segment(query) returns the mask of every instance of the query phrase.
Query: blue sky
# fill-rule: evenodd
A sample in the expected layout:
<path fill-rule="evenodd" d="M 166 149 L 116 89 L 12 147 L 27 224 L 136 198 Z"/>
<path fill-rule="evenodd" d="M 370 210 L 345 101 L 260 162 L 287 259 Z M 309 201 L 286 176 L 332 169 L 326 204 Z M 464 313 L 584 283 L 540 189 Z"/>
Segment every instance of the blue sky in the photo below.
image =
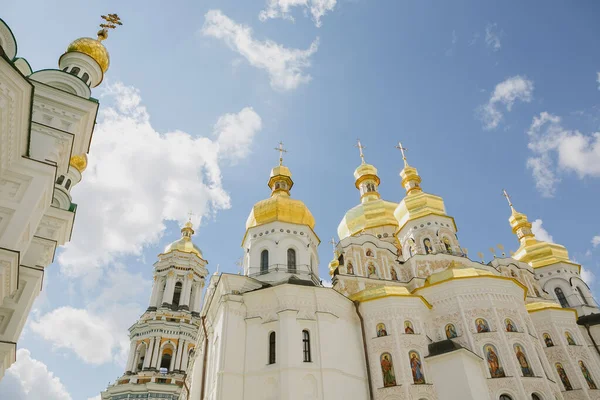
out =
<path fill-rule="evenodd" d="M 596 294 L 600 234 L 598 211 L 600 164 L 600 30 L 596 20 L 600 7 L 596 2 L 430 2 L 339 0 L 307 0 L 285 12 L 277 0 L 148 2 L 3 1 L 1 18 L 12 28 L 18 43 L 18 55 L 27 59 L 34 69 L 53 68 L 69 42 L 80 36 L 94 36 L 100 13 L 117 12 L 125 23 L 104 42 L 112 57 L 104 83 L 93 92 L 102 103 L 87 170 L 72 195 L 79 207 L 72 241 L 47 269 L 45 283 L 19 343 L 19 361 L 0 384 L 0 398 L 37 399 L 42 393 L 52 399 L 91 399 L 122 373 L 128 346 L 126 331 L 148 304 L 154 260 L 165 245 L 179 237 L 179 226 L 191 208 L 198 228 L 195 240 L 209 261 L 209 269 L 235 273 L 246 219 L 252 205 L 269 194 L 266 184 L 270 168 L 278 162 L 274 147 L 283 139 L 295 183 L 292 195 L 306 202 L 317 220 L 316 232 L 321 238 L 321 277 L 327 277 L 326 266 L 331 257 L 329 242 L 345 212 L 360 201 L 351 174 L 360 161 L 354 144 L 359 137 L 365 146 L 366 159 L 380 170 L 382 197 L 397 202 L 405 195 L 397 177 L 403 163 L 394 145 L 401 139 L 411 164 L 419 169 L 425 190 L 444 197 L 448 213 L 456 218 L 462 247 L 467 247 L 472 258 L 498 244 L 514 250 L 518 246 L 508 224 L 509 210 L 500 190 L 507 188 L 518 210 L 527 214 L 541 237 L 566 245 L 572 258 L 582 264 Z"/>

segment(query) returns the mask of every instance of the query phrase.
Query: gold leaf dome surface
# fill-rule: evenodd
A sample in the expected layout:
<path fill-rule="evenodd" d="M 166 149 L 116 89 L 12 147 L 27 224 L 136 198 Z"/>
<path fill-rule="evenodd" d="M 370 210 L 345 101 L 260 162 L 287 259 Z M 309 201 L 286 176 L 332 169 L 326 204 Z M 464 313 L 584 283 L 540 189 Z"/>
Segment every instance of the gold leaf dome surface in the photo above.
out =
<path fill-rule="evenodd" d="M 70 43 L 66 51 L 67 53 L 72 52 L 79 52 L 88 55 L 96 61 L 104 73 L 108 70 L 110 62 L 109 54 L 106 48 L 99 40 L 87 37 L 84 37 L 77 39 Z"/>
<path fill-rule="evenodd" d="M 364 230 L 370 229 L 383 226 L 390 226 L 396 228 L 398 227 L 398 223 L 393 213 L 399 204 L 380 199 L 376 199 L 364 202 L 354 207 L 347 212 L 338 227 L 338 235 L 340 240 L 354 235 Z"/>
<path fill-rule="evenodd" d="M 76 155 L 71 157 L 70 161 L 70 165 L 76 169 L 81 173 L 87 168 L 87 157 L 86 153 L 81 155 Z"/>
<path fill-rule="evenodd" d="M 314 230 L 315 224 L 315 220 L 312 214 L 306 205 L 301 200 L 293 199 L 284 193 L 280 192 L 267 199 L 257 202 L 252 209 L 246 223 L 246 229 L 266 224 L 271 222 L 278 221 L 302 225 L 307 225 Z"/>
<path fill-rule="evenodd" d="M 191 237 L 194 232 L 192 227 L 192 223 L 188 221 L 182 229 L 182 237 L 179 239 L 166 246 L 163 254 L 169 253 L 174 251 L 178 251 L 186 253 L 196 254 L 198 257 L 203 258 L 201 250 L 192 242 Z"/>

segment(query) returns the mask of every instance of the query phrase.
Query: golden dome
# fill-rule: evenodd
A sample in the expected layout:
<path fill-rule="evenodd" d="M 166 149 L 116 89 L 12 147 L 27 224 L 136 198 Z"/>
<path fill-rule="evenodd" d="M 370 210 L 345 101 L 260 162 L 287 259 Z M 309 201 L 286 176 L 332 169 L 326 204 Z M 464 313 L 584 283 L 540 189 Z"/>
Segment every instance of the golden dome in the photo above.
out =
<path fill-rule="evenodd" d="M 338 235 L 340 240 L 352 236 L 365 230 L 383 226 L 389 226 L 397 228 L 398 223 L 394 215 L 394 211 L 399 204 L 379 199 L 364 202 L 354 207 L 347 212 L 338 227 Z"/>
<path fill-rule="evenodd" d="M 194 233 L 192 224 L 189 220 L 181 230 L 182 236 L 180 239 L 173 242 L 165 247 L 163 254 L 169 253 L 174 251 L 178 251 L 188 253 L 196 254 L 198 257 L 203 258 L 201 250 L 192 242 L 191 237 Z"/>
<path fill-rule="evenodd" d="M 75 52 L 79 52 L 87 55 L 96 61 L 104 73 L 108 70 L 110 62 L 109 54 L 107 50 L 100 40 L 87 37 L 82 37 L 72 42 L 67 48 L 66 53 Z"/>
<path fill-rule="evenodd" d="M 87 157 L 86 153 L 81 155 L 76 155 L 71 157 L 70 162 L 70 166 L 74 167 L 76 169 L 81 173 L 87 168 Z"/>
<path fill-rule="evenodd" d="M 289 193 L 293 184 L 290 169 L 282 165 L 279 165 L 271 170 L 270 178 L 268 184 L 272 191 L 270 198 L 259 201 L 253 207 L 247 220 L 246 225 L 247 230 L 254 227 L 277 221 L 302 225 L 306 225 L 314 230 L 315 222 L 313 215 L 305 204 L 300 200 L 292 199 Z"/>
<path fill-rule="evenodd" d="M 360 184 L 364 179 L 371 178 L 375 180 L 379 185 L 380 181 L 377 169 L 371 164 L 362 163 L 362 164 L 358 166 L 354 172 L 354 176 L 356 180 L 355 184 L 358 189 Z"/>

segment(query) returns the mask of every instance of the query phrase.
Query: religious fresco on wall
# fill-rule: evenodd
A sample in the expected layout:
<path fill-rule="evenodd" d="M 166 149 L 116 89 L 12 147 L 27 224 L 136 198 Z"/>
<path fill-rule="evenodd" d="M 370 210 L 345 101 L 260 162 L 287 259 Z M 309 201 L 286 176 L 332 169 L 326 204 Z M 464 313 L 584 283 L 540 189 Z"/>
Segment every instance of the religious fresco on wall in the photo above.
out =
<path fill-rule="evenodd" d="M 409 351 L 409 357 L 412 374 L 413 378 L 413 382 L 416 384 L 425 384 L 425 379 L 422 367 L 422 363 L 419 354 L 415 351 Z"/>
<path fill-rule="evenodd" d="M 366 252 L 366 256 L 369 257 L 373 257 L 373 253 L 372 250 L 368 249 Z"/>
<path fill-rule="evenodd" d="M 393 368 L 393 362 L 390 353 L 383 353 L 380 358 L 380 363 L 382 371 L 384 387 L 395 386 L 396 384 L 396 380 Z"/>
<path fill-rule="evenodd" d="M 452 250 L 451 244 L 447 236 L 443 238 L 443 243 L 446 251 L 451 254 Z"/>
<path fill-rule="evenodd" d="M 578 363 L 580 367 L 582 373 L 588 385 L 589 389 L 595 390 L 597 387 L 589 371 L 586 366 L 582 360 L 581 359 Z"/>
<path fill-rule="evenodd" d="M 497 350 L 494 345 L 488 344 L 483 347 L 484 352 L 484 356 L 487 362 L 489 371 L 492 378 L 500 378 L 506 376 L 500 361 Z"/>
<path fill-rule="evenodd" d="M 543 336 L 544 342 L 547 348 L 548 347 L 553 347 L 554 345 L 554 344 L 549 334 L 548 333 L 544 333 Z"/>
<path fill-rule="evenodd" d="M 491 332 L 488 324 L 486 320 L 482 318 L 479 318 L 475 321 L 477 333 Z"/>
<path fill-rule="evenodd" d="M 351 262 L 349 262 L 347 266 L 347 274 L 350 275 L 354 275 L 354 271 L 353 266 Z"/>
<path fill-rule="evenodd" d="M 505 321 L 505 325 L 507 333 L 508 332 L 518 332 L 513 321 L 512 320 L 507 318 Z"/>
<path fill-rule="evenodd" d="M 385 325 L 386 324 L 380 323 L 376 326 L 377 337 L 387 336 L 387 331 Z"/>
<path fill-rule="evenodd" d="M 368 277 L 377 277 L 375 266 L 371 263 L 369 263 L 367 268 L 368 272 Z"/>
<path fill-rule="evenodd" d="M 569 331 L 565 332 L 565 337 L 569 345 L 577 345 Z"/>
<path fill-rule="evenodd" d="M 563 367 L 560 363 L 556 363 L 555 366 L 556 370 L 563 385 L 567 391 L 572 390 L 573 390 L 573 388 L 565 371 Z"/>
<path fill-rule="evenodd" d="M 415 332 L 412 323 L 409 321 L 405 321 L 404 323 L 405 329 L 405 333 L 408 334 L 414 334 Z"/>
<path fill-rule="evenodd" d="M 431 241 L 429 238 L 427 238 L 423 240 L 424 249 L 426 254 L 431 254 L 433 251 L 433 249 Z"/>
<path fill-rule="evenodd" d="M 516 357 L 518 361 L 522 373 L 524 377 L 530 377 L 534 376 L 532 369 L 528 361 L 521 345 L 517 344 L 516 343 L 513 347 L 515 352 Z"/>
<path fill-rule="evenodd" d="M 398 279 L 397 273 L 393 267 L 391 267 L 390 270 L 391 279 L 397 281 Z"/>
<path fill-rule="evenodd" d="M 445 328 L 445 330 L 446 338 L 449 339 L 455 338 L 458 336 L 457 333 L 455 326 L 452 324 L 447 324 Z"/>

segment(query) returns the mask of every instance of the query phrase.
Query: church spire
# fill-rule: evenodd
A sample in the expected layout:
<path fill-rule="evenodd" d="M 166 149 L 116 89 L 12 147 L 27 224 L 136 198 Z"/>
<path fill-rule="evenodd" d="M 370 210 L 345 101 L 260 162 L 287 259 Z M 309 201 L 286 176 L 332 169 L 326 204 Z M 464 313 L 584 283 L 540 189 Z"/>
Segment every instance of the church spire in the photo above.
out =
<path fill-rule="evenodd" d="M 291 178 L 292 175 L 290 169 L 283 165 L 283 154 L 288 152 L 283 146 L 283 142 L 280 141 L 278 147 L 273 149 L 279 152 L 279 165 L 275 167 L 271 170 L 270 178 L 268 184 L 272 191 L 271 196 L 282 195 L 286 196 L 290 196 L 290 190 L 293 185 L 293 181 Z"/>
<path fill-rule="evenodd" d="M 402 179 L 401 184 L 405 189 L 408 195 L 422 192 L 420 185 L 421 179 L 416 168 L 412 167 L 408 164 L 405 152 L 408 149 L 404 148 L 399 140 L 397 147 L 396 145 L 395 148 L 399 149 L 402 155 L 404 167 L 400 173 Z"/>
<path fill-rule="evenodd" d="M 365 162 L 365 158 L 363 150 L 367 147 L 362 145 L 360 139 L 357 139 L 357 144 L 355 145 L 359 150 L 361 160 L 361 164 L 354 170 L 355 184 L 356 188 L 360 191 L 362 203 L 380 199 L 380 195 L 378 191 L 378 187 L 380 183 L 380 180 L 377 169 L 372 165 Z"/>

